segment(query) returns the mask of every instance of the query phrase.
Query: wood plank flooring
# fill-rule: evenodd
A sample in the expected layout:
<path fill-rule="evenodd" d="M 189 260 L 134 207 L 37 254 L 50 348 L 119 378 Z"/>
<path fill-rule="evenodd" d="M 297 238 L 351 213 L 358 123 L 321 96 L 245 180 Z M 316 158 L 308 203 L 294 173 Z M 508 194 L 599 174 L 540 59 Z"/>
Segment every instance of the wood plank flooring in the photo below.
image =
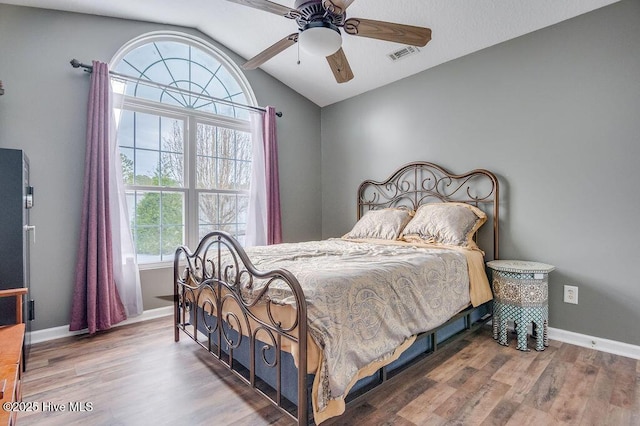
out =
<path fill-rule="evenodd" d="M 323 425 L 609 425 L 640 425 L 640 361 L 553 341 L 544 352 L 523 352 L 515 350 L 515 337 L 510 337 L 510 347 L 501 347 L 492 338 L 490 329 L 486 328 L 445 348 L 426 366 L 403 373 L 388 387 L 369 396 L 366 401 L 352 405 L 341 418 L 328 421 Z M 172 316 L 120 327 L 94 336 L 79 336 L 33 345 L 23 386 L 23 401 L 37 403 L 38 412 L 24 412 L 17 415 L 19 425 L 246 425 L 292 425 L 292 421 L 247 388 L 235 377 L 218 366 L 206 352 L 184 336 L 178 344 L 173 342 Z"/>

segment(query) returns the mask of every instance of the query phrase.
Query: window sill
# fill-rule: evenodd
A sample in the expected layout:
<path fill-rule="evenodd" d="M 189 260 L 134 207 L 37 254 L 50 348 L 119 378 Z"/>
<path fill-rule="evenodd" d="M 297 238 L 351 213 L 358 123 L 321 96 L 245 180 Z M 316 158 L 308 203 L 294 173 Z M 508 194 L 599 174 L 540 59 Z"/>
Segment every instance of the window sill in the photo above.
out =
<path fill-rule="evenodd" d="M 171 262 L 161 262 L 149 263 L 139 264 L 138 267 L 140 271 L 149 270 L 165 269 L 169 269 L 173 268 L 173 261 L 169 261 Z"/>

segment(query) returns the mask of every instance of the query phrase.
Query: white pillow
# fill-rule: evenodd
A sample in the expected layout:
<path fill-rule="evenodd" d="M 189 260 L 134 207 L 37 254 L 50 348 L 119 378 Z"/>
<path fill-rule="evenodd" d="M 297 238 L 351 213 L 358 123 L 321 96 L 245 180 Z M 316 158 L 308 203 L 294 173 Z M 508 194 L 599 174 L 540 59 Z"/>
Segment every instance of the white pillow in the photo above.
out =
<path fill-rule="evenodd" d="M 403 208 L 388 208 L 384 209 L 367 211 L 355 225 L 352 230 L 342 237 L 348 239 L 378 239 L 395 240 L 399 238 L 402 231 L 406 225 L 411 220 L 412 214 L 410 210 Z"/>
<path fill-rule="evenodd" d="M 487 218 L 486 214 L 478 208 L 469 204 L 454 202 L 447 203 L 431 203 L 420 206 L 412 219 L 404 229 L 402 239 L 409 242 L 423 242 L 470 247 L 476 247 L 473 236 Z"/>

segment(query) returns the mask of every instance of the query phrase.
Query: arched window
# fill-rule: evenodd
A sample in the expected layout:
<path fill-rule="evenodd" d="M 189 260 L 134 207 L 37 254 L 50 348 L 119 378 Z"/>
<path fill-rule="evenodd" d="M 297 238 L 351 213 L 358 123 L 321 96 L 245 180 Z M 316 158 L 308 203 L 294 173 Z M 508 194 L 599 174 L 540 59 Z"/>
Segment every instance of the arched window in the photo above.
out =
<path fill-rule="evenodd" d="M 253 93 L 237 66 L 216 48 L 194 38 L 182 35 L 165 33 L 144 36 L 125 45 L 112 61 L 111 69 L 114 73 L 133 77 L 138 80 L 126 79 L 118 92 L 123 94 L 115 99 L 120 111 L 117 134 L 131 226 L 140 265 L 170 261 L 178 245 L 187 244 L 194 247 L 202 236 L 214 229 L 227 230 L 242 242 L 246 226 L 252 156 L 250 111 L 241 105 L 256 105 Z M 119 77 L 114 77 L 115 86 Z"/>

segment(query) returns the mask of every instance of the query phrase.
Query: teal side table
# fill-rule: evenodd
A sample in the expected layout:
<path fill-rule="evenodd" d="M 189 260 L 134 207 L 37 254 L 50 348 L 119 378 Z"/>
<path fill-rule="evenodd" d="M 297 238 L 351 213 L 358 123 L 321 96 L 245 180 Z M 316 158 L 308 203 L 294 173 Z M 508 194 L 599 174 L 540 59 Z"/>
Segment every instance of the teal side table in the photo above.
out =
<path fill-rule="evenodd" d="M 507 335 L 508 321 L 514 321 L 517 337 L 517 350 L 528 351 L 527 342 L 528 325 L 532 323 L 536 339 L 536 350 L 541 351 L 548 346 L 548 274 L 556 268 L 545 263 L 514 260 L 495 260 L 487 262 L 487 266 L 492 270 L 492 280 L 494 296 L 493 337 L 502 345 L 508 346 Z"/>

